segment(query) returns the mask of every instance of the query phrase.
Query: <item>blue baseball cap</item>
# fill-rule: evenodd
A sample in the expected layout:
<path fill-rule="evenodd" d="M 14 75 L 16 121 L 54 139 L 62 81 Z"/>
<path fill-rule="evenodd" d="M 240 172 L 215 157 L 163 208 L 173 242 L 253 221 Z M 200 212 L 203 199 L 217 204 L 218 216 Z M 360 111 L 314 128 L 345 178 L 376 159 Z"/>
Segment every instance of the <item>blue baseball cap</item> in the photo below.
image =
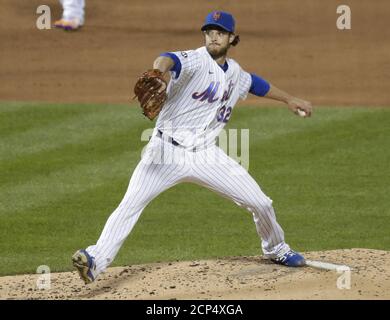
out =
<path fill-rule="evenodd" d="M 213 11 L 206 16 L 205 22 L 201 29 L 203 31 L 209 26 L 217 26 L 229 32 L 234 33 L 235 23 L 235 21 L 233 17 L 230 13 L 221 11 Z"/>

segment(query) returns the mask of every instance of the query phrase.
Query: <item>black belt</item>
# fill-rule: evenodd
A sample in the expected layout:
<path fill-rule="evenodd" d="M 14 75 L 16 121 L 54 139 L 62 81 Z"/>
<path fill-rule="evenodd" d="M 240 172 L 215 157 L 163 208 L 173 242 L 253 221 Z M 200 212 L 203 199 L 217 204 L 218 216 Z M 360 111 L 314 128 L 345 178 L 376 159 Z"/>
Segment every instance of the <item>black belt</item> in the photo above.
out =
<path fill-rule="evenodd" d="M 167 140 L 175 146 L 179 146 L 180 144 L 171 137 L 167 136 L 168 139 Z M 158 130 L 157 136 L 161 138 L 162 138 L 163 132 L 160 130 Z"/>

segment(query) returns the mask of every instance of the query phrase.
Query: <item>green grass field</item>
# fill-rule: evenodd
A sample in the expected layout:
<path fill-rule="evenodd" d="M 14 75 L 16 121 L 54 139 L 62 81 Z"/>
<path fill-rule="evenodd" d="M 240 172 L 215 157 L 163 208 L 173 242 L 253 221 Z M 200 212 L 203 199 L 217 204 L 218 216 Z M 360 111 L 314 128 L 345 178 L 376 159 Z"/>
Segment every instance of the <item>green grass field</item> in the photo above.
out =
<path fill-rule="evenodd" d="M 71 270 L 70 258 L 75 250 L 95 243 L 108 217 L 122 199 L 132 172 L 139 160 L 141 150 L 145 144 L 140 138 L 143 129 L 152 128 L 152 123 L 141 116 L 140 109 L 114 105 L 55 105 L 36 103 L 0 103 L 0 274 L 34 273 L 38 265 L 49 265 L 52 271 Z M 287 240 L 293 248 L 303 251 L 358 247 L 390 250 L 390 129 L 390 108 L 317 108 L 312 119 L 301 119 L 281 107 L 265 108 L 248 107 L 236 109 L 227 128 L 250 128 L 250 172 L 274 202 L 278 219 L 285 231 Z M 163 193 L 146 208 L 138 223 L 119 253 L 113 265 L 126 265 L 148 262 L 260 254 L 259 243 L 251 215 L 231 202 L 203 188 L 190 184 L 181 184 Z"/>

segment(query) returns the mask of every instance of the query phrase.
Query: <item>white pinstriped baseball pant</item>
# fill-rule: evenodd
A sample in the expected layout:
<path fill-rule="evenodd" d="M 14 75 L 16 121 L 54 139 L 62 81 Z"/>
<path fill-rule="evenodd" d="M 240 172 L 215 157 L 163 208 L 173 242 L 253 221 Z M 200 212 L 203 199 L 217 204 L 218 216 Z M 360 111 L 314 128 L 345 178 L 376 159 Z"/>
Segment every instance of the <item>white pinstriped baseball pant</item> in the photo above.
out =
<path fill-rule="evenodd" d="M 146 148 L 141 160 L 134 171 L 124 198 L 108 219 L 101 235 L 96 244 L 88 247 L 87 252 L 95 258 L 96 265 L 95 276 L 104 271 L 108 267 L 115 257 L 123 243 L 135 225 L 143 210 L 150 201 L 169 188 L 181 182 L 192 182 L 204 186 L 229 199 L 252 213 L 258 235 L 261 239 L 263 252 L 266 257 L 271 258 L 275 257 L 278 253 L 290 249 L 284 241 L 284 232 L 277 222 L 271 200 L 262 191 L 256 182 L 243 167 L 231 158 L 221 149 L 217 145 L 198 151 L 188 151 L 180 146 L 175 146 L 159 137 L 153 136 Z"/>

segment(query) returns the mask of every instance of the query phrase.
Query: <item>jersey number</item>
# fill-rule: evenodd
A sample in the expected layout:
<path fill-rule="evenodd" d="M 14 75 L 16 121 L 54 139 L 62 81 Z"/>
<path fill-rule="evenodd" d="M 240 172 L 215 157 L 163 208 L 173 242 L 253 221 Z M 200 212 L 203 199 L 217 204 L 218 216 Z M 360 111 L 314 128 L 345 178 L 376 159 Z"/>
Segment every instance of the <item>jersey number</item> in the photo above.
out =
<path fill-rule="evenodd" d="M 218 112 L 217 119 L 218 122 L 222 122 L 227 123 L 229 120 L 231 115 L 232 109 L 231 107 L 222 106 L 219 110 Z"/>

